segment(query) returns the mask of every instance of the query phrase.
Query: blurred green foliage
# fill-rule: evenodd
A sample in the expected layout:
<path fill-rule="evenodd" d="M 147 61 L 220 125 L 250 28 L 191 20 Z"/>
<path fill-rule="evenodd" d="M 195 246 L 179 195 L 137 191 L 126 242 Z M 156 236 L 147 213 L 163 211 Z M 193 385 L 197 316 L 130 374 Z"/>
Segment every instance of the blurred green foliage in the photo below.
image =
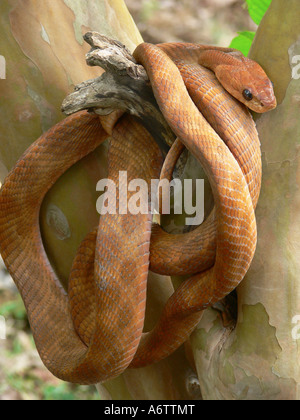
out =
<path fill-rule="evenodd" d="M 100 400 L 99 395 L 95 387 L 84 387 L 62 382 L 55 379 L 59 384 L 52 384 L 51 375 L 44 377 L 38 373 L 43 371 L 42 363 L 40 366 L 31 365 L 31 353 L 28 351 L 29 347 L 36 352 L 33 338 L 30 333 L 28 321 L 25 308 L 21 297 L 17 295 L 16 299 L 5 302 L 0 305 L 0 315 L 4 317 L 9 322 L 10 326 L 8 335 L 5 346 L 1 354 L 5 355 L 5 359 L 8 363 L 8 369 L 6 363 L 0 366 L 6 381 L 0 382 L 0 396 L 6 393 L 8 389 L 14 390 L 22 400 L 30 400 L 33 396 L 38 399 L 47 401 L 56 400 Z M 9 363 L 18 364 L 19 358 L 23 355 L 27 355 L 28 361 L 24 362 L 24 367 L 21 372 L 10 373 Z M 25 331 L 30 340 L 24 344 L 22 338 L 17 331 Z"/>
<path fill-rule="evenodd" d="M 46 401 L 65 401 L 88 400 L 101 400 L 95 387 L 82 387 L 66 383 L 62 383 L 58 385 L 51 385 L 41 379 L 29 374 L 22 376 L 18 374 L 8 374 L 6 377 L 7 384 L 13 389 L 18 392 L 21 397 L 25 400 L 31 400 L 33 395 L 39 400 Z M 0 384 L 0 394 L 2 388 Z"/>
<path fill-rule="evenodd" d="M 25 307 L 22 300 L 20 296 L 18 296 L 15 300 L 6 302 L 1 305 L 0 308 L 0 315 L 4 317 L 5 318 L 12 318 L 19 321 L 27 321 L 27 316 Z"/>
<path fill-rule="evenodd" d="M 144 0 L 142 1 L 141 18 L 143 21 L 147 21 L 152 17 L 153 13 L 159 9 L 160 5 L 158 0 Z"/>

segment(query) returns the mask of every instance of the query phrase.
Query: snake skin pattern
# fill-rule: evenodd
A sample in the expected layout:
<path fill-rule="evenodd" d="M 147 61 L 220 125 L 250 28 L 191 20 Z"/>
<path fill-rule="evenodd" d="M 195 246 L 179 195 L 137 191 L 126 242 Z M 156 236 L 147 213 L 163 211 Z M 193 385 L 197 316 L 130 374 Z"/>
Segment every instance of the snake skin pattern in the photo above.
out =
<path fill-rule="evenodd" d="M 261 185 L 261 164 L 260 145 L 255 125 L 246 105 L 260 113 L 275 108 L 276 102 L 271 83 L 260 67 L 233 50 L 188 44 L 164 44 L 157 46 L 142 43 L 133 55 L 147 70 L 155 96 L 162 112 L 178 139 L 163 164 L 162 153 L 149 133 L 129 115 L 116 114 L 101 118 L 83 111 L 67 118 L 41 137 L 27 150 L 7 177 L 0 193 L 0 252 L 23 298 L 38 351 L 46 367 L 56 376 L 66 381 L 83 384 L 103 382 L 119 375 L 128 367 L 140 367 L 156 362 L 169 355 L 185 342 L 199 321 L 203 310 L 228 295 L 243 279 L 249 268 L 255 252 L 257 235 L 255 213 Z M 152 215 L 108 214 L 101 216 L 98 228 L 87 236 L 78 250 L 70 276 L 68 294 L 62 287 L 48 260 L 42 241 L 39 224 L 40 207 L 47 192 L 65 171 L 108 138 L 110 142 L 108 159 L 109 177 L 117 186 L 117 208 L 123 198 L 118 176 L 120 171 L 127 171 L 128 179 L 143 179 L 150 185 L 152 179 L 170 178 L 175 164 L 183 148 L 187 148 L 205 169 L 213 191 L 215 207 L 208 219 L 194 231 L 183 235 L 169 235 L 158 226 L 152 226 Z M 146 298 L 146 289 L 149 267 L 158 273 L 169 275 L 191 275 L 174 293 L 166 304 L 158 323 L 152 331 L 143 333 Z"/>

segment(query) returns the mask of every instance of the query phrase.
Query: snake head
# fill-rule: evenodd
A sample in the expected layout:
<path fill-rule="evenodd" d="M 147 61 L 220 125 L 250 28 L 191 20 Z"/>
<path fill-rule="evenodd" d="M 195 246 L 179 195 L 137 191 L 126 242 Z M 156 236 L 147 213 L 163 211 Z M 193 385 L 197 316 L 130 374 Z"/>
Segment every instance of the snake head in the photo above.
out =
<path fill-rule="evenodd" d="M 277 105 L 273 84 L 259 64 L 241 55 L 238 60 L 234 60 L 230 63 L 222 64 L 216 67 L 215 72 L 216 76 L 220 82 L 232 96 L 247 106 L 248 108 L 257 113 L 262 113 L 273 110 Z"/>

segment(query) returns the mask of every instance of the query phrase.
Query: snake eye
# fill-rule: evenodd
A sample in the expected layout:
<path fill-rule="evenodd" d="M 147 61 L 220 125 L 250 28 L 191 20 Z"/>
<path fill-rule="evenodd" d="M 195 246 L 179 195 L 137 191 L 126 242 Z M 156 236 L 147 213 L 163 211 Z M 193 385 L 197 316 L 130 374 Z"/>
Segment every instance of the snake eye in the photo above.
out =
<path fill-rule="evenodd" d="M 243 91 L 243 95 L 244 97 L 247 101 L 251 101 L 253 99 L 253 95 L 250 90 L 246 89 Z"/>

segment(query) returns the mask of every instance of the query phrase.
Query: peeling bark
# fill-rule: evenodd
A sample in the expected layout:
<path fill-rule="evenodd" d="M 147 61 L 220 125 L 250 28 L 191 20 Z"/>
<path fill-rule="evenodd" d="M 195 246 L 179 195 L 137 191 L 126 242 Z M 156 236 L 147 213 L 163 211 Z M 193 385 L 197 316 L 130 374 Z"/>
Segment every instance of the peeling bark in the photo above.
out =
<path fill-rule="evenodd" d="M 263 169 L 263 186 L 257 210 L 258 233 L 259 237 L 256 255 L 249 273 L 238 289 L 238 322 L 233 331 L 227 330 L 223 327 L 218 314 L 211 309 L 207 311 L 191 339 L 202 391 L 205 399 L 236 400 L 299 400 L 299 383 L 300 379 L 299 360 L 299 339 L 292 335 L 298 331 L 296 318 L 300 313 L 300 241 L 299 218 L 300 210 L 299 175 L 300 171 L 299 148 L 300 129 L 299 114 L 300 80 L 292 78 L 293 68 L 293 57 L 300 54 L 300 1 L 292 0 L 288 3 L 282 0 L 274 0 L 258 31 L 250 56 L 264 67 L 274 84 L 279 103 L 278 108 L 270 113 L 256 117 L 257 125 L 262 145 Z"/>

